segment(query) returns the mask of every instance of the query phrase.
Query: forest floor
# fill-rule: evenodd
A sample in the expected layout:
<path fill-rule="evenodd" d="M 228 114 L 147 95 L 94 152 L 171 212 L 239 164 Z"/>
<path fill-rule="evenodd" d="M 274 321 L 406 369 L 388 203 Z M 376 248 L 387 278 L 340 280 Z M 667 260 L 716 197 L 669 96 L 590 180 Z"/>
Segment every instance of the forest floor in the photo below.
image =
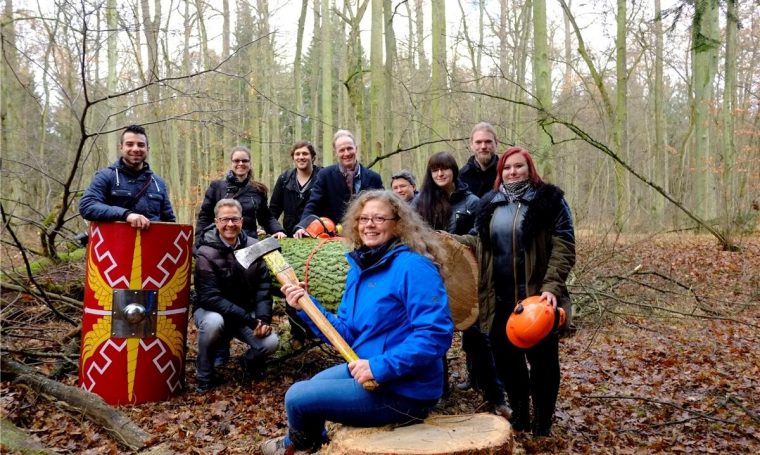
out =
<path fill-rule="evenodd" d="M 562 377 L 552 436 L 537 438 L 521 433 L 515 434 L 515 453 L 760 453 L 760 234 L 737 239 L 740 252 L 723 252 L 712 237 L 687 234 L 609 238 L 582 234 L 578 240 L 578 259 L 571 285 L 577 311 L 571 333 L 560 342 Z M 194 394 L 195 327 L 189 324 L 186 374 L 187 390 L 165 402 L 120 407 L 124 413 L 152 436 L 153 442 L 174 453 L 219 454 L 254 453 L 263 440 L 285 433 L 284 393 L 293 382 L 307 377 L 340 360 L 322 345 L 290 353 L 285 335 L 279 359 L 270 363 L 266 380 L 250 384 L 241 383 L 235 361 L 223 369 L 227 383 L 205 395 Z M 4 373 L 0 387 L 2 416 L 34 436 L 56 453 L 129 453 L 98 426 L 38 394 L 7 380 Z M 2 296 L 2 352 L 49 375 L 60 365 L 64 339 L 73 326 L 54 320 L 48 308 L 25 294 L 6 290 Z M 485 410 L 478 392 L 452 389 L 451 396 L 436 409 L 437 414 L 468 414 Z M 449 355 L 452 386 L 461 380 L 464 363 L 458 335 Z M 69 266 L 44 272 L 49 280 L 81 282 L 83 267 Z M 59 381 L 73 386 L 77 382 L 75 357 Z M 243 353 L 242 345 L 234 343 L 233 354 Z M 80 317 L 73 308 L 66 311 L 73 320 Z M 280 306 L 277 319 L 284 320 Z"/>

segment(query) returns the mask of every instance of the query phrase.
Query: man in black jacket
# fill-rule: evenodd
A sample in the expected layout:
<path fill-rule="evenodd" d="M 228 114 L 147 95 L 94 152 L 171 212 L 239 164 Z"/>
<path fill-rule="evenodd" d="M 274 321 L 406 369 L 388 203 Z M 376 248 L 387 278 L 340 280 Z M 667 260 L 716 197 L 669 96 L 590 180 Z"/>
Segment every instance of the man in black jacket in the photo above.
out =
<path fill-rule="evenodd" d="M 309 236 L 305 229 L 314 217 L 327 217 L 337 224 L 341 222 L 348 203 L 352 197 L 362 191 L 372 189 L 384 189 L 380 175 L 359 164 L 357 157 L 357 148 L 353 134 L 347 130 L 338 130 L 333 136 L 333 146 L 336 154 L 337 164 L 325 167 L 319 173 L 299 223 L 293 237 L 300 238 Z"/>
<path fill-rule="evenodd" d="M 473 127 L 471 131 L 470 140 L 468 145 L 472 155 L 460 170 L 459 175 L 460 180 L 466 184 L 468 190 L 480 198 L 486 193 L 492 189 L 496 179 L 496 167 L 499 156 L 495 153 L 500 143 L 497 138 L 495 129 L 490 123 L 484 122 L 480 122 Z"/>
<path fill-rule="evenodd" d="M 196 302 L 193 316 L 198 330 L 197 379 L 197 393 L 204 393 L 220 383 L 213 369 L 224 363 L 224 354 L 217 358 L 217 353 L 227 353 L 230 339 L 238 338 L 250 347 L 240 360 L 246 380 L 263 378 L 265 358 L 277 350 L 279 340 L 271 325 L 272 314 L 271 279 L 265 264 L 259 259 L 246 270 L 235 260 L 234 251 L 254 244 L 258 240 L 248 237 L 242 230 L 242 208 L 239 202 L 233 199 L 221 199 L 214 208 L 216 230 L 206 230 L 200 241 L 196 256 L 195 277 Z"/>

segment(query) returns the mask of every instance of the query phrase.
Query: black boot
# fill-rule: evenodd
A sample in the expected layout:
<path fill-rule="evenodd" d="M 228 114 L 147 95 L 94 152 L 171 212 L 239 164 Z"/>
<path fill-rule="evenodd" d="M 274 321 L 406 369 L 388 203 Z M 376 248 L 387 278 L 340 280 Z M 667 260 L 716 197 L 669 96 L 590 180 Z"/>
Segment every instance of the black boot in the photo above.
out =
<path fill-rule="evenodd" d="M 548 403 L 544 403 L 540 400 L 535 400 L 534 409 L 534 416 L 531 427 L 533 436 L 550 436 L 552 424 L 553 412 L 553 406 Z"/>
<path fill-rule="evenodd" d="M 242 372 L 243 381 L 247 383 L 263 380 L 266 376 L 265 364 L 262 362 L 255 359 L 247 359 L 245 355 L 239 358 L 239 362 Z"/>
<path fill-rule="evenodd" d="M 512 416 L 510 420 L 513 430 L 522 432 L 528 430 L 530 426 L 529 407 L 529 402 L 526 400 L 513 400 L 515 399 L 509 401 L 512 409 Z"/>

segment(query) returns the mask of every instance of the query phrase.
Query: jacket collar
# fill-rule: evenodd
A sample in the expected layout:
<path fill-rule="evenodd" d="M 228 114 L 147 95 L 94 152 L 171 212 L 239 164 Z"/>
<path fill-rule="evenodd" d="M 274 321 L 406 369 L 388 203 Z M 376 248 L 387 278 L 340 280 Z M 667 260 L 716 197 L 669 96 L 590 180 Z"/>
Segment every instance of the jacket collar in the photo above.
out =
<path fill-rule="evenodd" d="M 218 250 L 228 250 L 233 251 L 242 246 L 246 245 L 248 238 L 247 234 L 242 229 L 238 237 L 236 245 L 231 246 L 221 238 L 215 224 L 213 222 L 200 233 L 200 244 L 201 246 L 205 245 Z"/>

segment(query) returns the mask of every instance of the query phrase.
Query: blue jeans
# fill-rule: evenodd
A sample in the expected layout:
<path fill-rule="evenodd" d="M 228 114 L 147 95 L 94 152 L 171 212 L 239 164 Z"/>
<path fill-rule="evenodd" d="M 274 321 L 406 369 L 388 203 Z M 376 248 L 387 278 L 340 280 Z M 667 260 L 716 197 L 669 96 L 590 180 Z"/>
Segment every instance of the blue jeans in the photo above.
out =
<path fill-rule="evenodd" d="M 215 355 L 218 349 L 228 343 L 231 338 L 237 338 L 248 345 L 249 349 L 245 354 L 246 360 L 250 362 L 262 360 L 276 351 L 279 344 L 279 337 L 273 332 L 269 335 L 262 338 L 256 336 L 251 328 L 246 326 L 225 327 L 224 318 L 218 313 L 198 308 L 192 314 L 198 330 L 198 350 L 196 366 L 196 376 L 199 382 L 211 381 L 213 376 L 214 368 L 213 364 Z"/>
<path fill-rule="evenodd" d="M 417 400 L 385 392 L 382 387 L 373 392 L 367 392 L 350 374 L 346 363 L 329 368 L 319 373 L 309 380 L 297 382 L 290 387 L 285 396 L 285 401 L 289 430 L 288 437 L 297 450 L 315 449 L 325 441 L 325 421 L 331 421 L 351 426 L 366 427 L 373 427 L 391 424 L 410 424 L 418 422 L 426 417 L 437 400 Z"/>

